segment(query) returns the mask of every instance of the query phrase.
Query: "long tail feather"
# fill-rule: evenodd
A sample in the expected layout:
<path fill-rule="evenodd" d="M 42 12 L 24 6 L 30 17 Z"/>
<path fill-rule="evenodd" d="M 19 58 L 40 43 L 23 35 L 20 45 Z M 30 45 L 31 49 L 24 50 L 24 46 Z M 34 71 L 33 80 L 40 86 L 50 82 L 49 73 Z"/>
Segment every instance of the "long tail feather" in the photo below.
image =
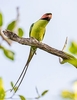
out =
<path fill-rule="evenodd" d="M 14 87 L 10 90 L 12 91 L 14 89 L 21 78 L 27 66 L 25 65 L 18 79 L 14 85 Z"/>
<path fill-rule="evenodd" d="M 36 47 L 31 47 L 30 52 L 26 65 L 24 67 L 18 79 L 16 82 L 13 88 L 11 89 L 11 92 L 16 86 L 18 84 L 17 89 L 14 94 L 16 93 L 24 78 L 24 77 L 27 71 L 29 64 L 33 56 L 36 52 L 37 49 Z M 21 80 L 20 80 L 21 79 Z M 19 83 L 19 84 L 18 83 Z"/>
<path fill-rule="evenodd" d="M 12 98 L 15 94 L 20 86 L 24 78 L 28 68 L 28 66 L 25 66 L 23 71 L 22 71 L 23 73 L 22 72 L 15 85 L 14 85 L 13 90 L 16 86 L 18 82 L 20 83 L 18 85 L 14 93 L 13 93 Z M 21 81 L 19 82 L 19 80 Z M 22 75 L 24 75 L 22 76 Z M 20 79 L 21 79 L 21 80 Z"/>

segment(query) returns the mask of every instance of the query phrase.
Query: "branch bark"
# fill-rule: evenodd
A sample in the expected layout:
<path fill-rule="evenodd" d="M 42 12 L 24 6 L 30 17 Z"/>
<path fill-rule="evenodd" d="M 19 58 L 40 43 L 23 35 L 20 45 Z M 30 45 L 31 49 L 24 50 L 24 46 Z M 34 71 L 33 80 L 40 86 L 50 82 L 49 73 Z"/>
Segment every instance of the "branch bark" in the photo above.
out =
<path fill-rule="evenodd" d="M 6 30 L 2 32 L 10 39 L 23 45 L 33 46 L 37 46 L 36 47 L 45 51 L 49 53 L 57 56 L 62 58 L 64 60 L 61 62 L 62 64 L 67 62 L 71 64 L 77 68 L 77 59 L 73 56 L 67 53 L 60 50 L 58 50 L 54 48 L 53 48 L 48 45 L 44 43 L 40 42 L 33 38 L 22 38 L 18 36 L 14 33 L 10 31 Z"/>
<path fill-rule="evenodd" d="M 3 40 L 5 40 L 11 47 L 11 42 L 6 38 L 4 34 L 3 35 L 0 27 L 0 34 Z"/>

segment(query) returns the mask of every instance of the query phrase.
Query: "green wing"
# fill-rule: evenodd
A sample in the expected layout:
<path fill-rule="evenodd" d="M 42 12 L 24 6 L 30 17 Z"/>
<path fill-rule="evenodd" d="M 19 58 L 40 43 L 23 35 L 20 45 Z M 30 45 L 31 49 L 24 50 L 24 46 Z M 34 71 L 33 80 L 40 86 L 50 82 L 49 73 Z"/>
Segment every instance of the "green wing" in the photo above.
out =
<path fill-rule="evenodd" d="M 43 35 L 43 39 L 44 38 L 46 30 L 46 28 Z"/>
<path fill-rule="evenodd" d="M 34 25 L 34 23 L 33 23 L 30 28 L 29 34 L 29 38 L 31 35 L 32 28 Z"/>

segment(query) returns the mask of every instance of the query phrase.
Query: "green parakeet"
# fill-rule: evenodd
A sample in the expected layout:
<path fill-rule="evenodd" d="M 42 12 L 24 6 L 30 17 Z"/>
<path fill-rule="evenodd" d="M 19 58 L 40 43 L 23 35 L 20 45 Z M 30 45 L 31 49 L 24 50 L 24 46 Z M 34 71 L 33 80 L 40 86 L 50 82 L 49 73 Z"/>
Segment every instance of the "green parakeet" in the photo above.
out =
<path fill-rule="evenodd" d="M 29 37 L 32 37 L 38 40 L 38 41 L 42 41 L 44 37 L 45 34 L 46 26 L 52 17 L 52 13 L 47 13 L 43 15 L 39 20 L 32 24 L 30 28 Z M 17 85 L 18 81 L 19 83 L 17 87 L 19 88 L 20 85 L 26 73 L 27 69 L 28 69 L 29 64 L 33 56 L 36 52 L 37 48 L 33 46 L 31 46 L 31 48 L 30 48 L 30 53 L 29 53 L 29 56 L 25 66 L 21 74 L 16 83 L 14 86 L 14 88 Z M 21 79 L 21 80 L 20 80 Z M 20 81 L 20 82 L 19 81 Z"/>

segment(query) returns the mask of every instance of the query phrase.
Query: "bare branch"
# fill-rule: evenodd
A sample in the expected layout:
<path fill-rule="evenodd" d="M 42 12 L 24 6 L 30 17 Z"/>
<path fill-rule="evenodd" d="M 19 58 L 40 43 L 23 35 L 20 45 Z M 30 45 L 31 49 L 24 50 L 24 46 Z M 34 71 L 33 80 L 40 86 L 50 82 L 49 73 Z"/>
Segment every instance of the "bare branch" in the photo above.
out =
<path fill-rule="evenodd" d="M 16 11 L 17 9 L 17 21 L 19 21 L 19 15 L 20 17 L 19 11 L 19 7 L 17 7 Z"/>
<path fill-rule="evenodd" d="M 19 7 L 16 8 L 17 17 L 16 15 L 15 26 L 13 32 L 16 32 L 14 33 L 18 34 L 18 27 L 20 14 L 19 11 Z"/>
<path fill-rule="evenodd" d="M 64 45 L 62 49 L 63 52 L 66 47 L 68 38 L 67 36 L 64 44 Z M 62 63 L 63 61 L 63 60 L 60 56 L 59 58 L 59 62 Z"/>
<path fill-rule="evenodd" d="M 49 45 L 43 43 L 36 40 L 37 39 L 31 38 L 22 38 L 18 36 L 14 33 L 7 30 L 3 31 L 3 33 L 10 39 L 23 45 L 33 46 L 37 46 L 36 47 L 45 51 L 49 53 L 57 56 L 62 58 L 63 59 L 63 63 L 69 62 L 71 64 L 77 68 L 77 59 L 73 56 L 67 53 L 60 50 L 58 50 L 49 46 Z"/>

